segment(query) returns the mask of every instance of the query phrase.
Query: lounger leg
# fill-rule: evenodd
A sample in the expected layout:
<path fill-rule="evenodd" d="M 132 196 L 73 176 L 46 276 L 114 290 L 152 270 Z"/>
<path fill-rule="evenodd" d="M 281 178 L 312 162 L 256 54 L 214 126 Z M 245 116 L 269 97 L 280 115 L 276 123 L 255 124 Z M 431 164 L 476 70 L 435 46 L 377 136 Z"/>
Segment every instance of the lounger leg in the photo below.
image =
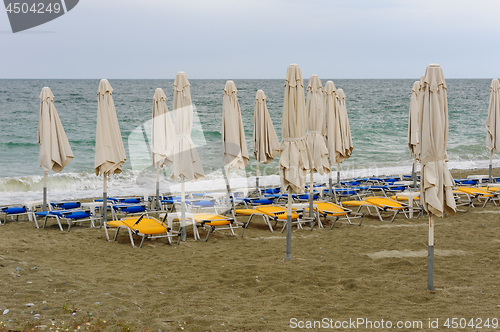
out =
<path fill-rule="evenodd" d="M 330 230 L 332 230 L 336 222 L 338 221 L 339 217 L 338 215 L 333 222 L 331 226 Z"/>
<path fill-rule="evenodd" d="M 140 248 L 142 248 L 143 243 L 147 236 L 148 235 L 143 235 L 142 238 L 140 245 Z"/>
<path fill-rule="evenodd" d="M 67 232 L 70 232 L 71 224 L 72 226 L 72 221 L 68 219 L 67 221 L 68 223 L 68 228 Z"/>
<path fill-rule="evenodd" d="M 211 232 L 215 230 L 215 227 L 214 226 L 210 226 L 208 230 L 206 238 L 202 240 L 200 239 L 201 241 L 206 242 L 207 242 L 209 237 L 211 233 Z"/>
<path fill-rule="evenodd" d="M 37 229 L 39 229 L 39 227 L 36 216 L 33 212 L 33 218 Z"/>
<path fill-rule="evenodd" d="M 131 243 L 132 247 L 135 248 L 134 240 L 133 239 L 132 232 L 129 227 L 128 232 L 129 230 L 129 236 Z"/>
<path fill-rule="evenodd" d="M 57 223 L 59 224 L 59 230 L 60 228 L 61 232 L 64 232 L 64 230 L 61 224 L 61 220 L 59 220 L 59 216 L 56 216 Z"/>
<path fill-rule="evenodd" d="M 121 227 L 117 227 L 114 238 L 113 242 L 114 241 L 118 240 L 117 239 L 120 228 Z"/>
<path fill-rule="evenodd" d="M 104 228 L 107 242 L 108 241 L 110 241 L 109 238 L 108 228 L 106 224 L 105 223 Z"/>
<path fill-rule="evenodd" d="M 399 210 L 396 210 L 394 213 L 393 217 L 392 218 L 389 222 L 391 222 L 392 223 L 396 216 L 399 212 Z"/>
<path fill-rule="evenodd" d="M 243 228 L 241 236 L 242 238 L 244 235 L 244 233 L 248 226 L 250 222 L 254 215 L 252 214 L 246 223 L 243 224 L 245 225 L 241 228 Z"/>

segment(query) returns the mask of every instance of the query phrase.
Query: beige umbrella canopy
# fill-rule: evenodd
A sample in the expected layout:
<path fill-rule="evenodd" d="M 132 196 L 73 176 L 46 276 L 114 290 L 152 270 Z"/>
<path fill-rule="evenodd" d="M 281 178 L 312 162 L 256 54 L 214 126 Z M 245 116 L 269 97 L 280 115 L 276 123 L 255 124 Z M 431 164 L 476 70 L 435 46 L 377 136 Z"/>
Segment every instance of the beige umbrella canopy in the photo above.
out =
<path fill-rule="evenodd" d="M 323 133 L 323 128 L 325 120 L 325 116 L 323 100 L 323 89 L 321 81 L 318 75 L 312 75 L 308 81 L 307 92 L 306 112 L 307 116 L 307 126 L 306 143 L 309 161 L 310 171 L 309 201 L 310 203 L 309 216 L 312 217 L 313 211 L 313 197 L 314 175 L 315 171 L 323 174 L 326 172 L 330 173 L 330 168 L 328 158 L 328 151 Z"/>
<path fill-rule="evenodd" d="M 126 157 L 115 108 L 112 94 L 113 90 L 107 79 L 100 80 L 98 91 L 98 108 L 96 134 L 95 157 L 95 171 L 96 175 L 103 175 L 117 174 L 121 173 L 121 166 L 126 161 Z"/>
<path fill-rule="evenodd" d="M 338 166 L 337 179 L 338 185 L 340 181 L 340 163 L 347 159 L 351 156 L 353 149 L 353 145 L 352 141 L 350 128 L 346 106 L 346 97 L 343 89 L 338 89 L 336 93 L 338 102 L 336 117 L 336 125 L 339 128 L 337 132 L 337 128 L 335 134 L 337 138 L 335 141 L 335 160 Z"/>
<path fill-rule="evenodd" d="M 223 160 L 225 171 L 227 171 L 226 185 L 227 189 L 227 200 L 229 205 L 230 197 L 230 168 L 237 169 L 243 169 L 249 164 L 249 156 L 247 148 L 239 103 L 237 97 L 237 90 L 233 81 L 230 80 L 226 82 L 223 94 L 222 125 L 221 134 L 222 134 L 223 152 Z"/>
<path fill-rule="evenodd" d="M 204 179 L 204 173 L 202 164 L 193 141 L 192 142 L 191 134 L 193 123 L 193 108 L 190 90 L 190 84 L 185 72 L 178 72 L 176 76 L 174 84 L 173 105 L 173 111 L 175 126 L 175 137 L 172 143 L 169 147 L 167 154 L 173 160 L 172 173 L 171 178 L 174 179 L 178 178 L 190 180 L 191 181 L 200 179 Z"/>
<path fill-rule="evenodd" d="M 159 170 L 163 165 L 170 166 L 172 162 L 167 155 L 168 146 L 172 143 L 175 137 L 175 129 L 166 104 L 166 96 L 164 92 L 161 88 L 157 88 L 154 95 L 153 104 L 152 123 L 151 142 L 152 162 L 157 171 L 156 188 L 156 207 L 159 208 Z"/>
<path fill-rule="evenodd" d="M 338 122 L 340 126 L 340 133 L 341 137 L 340 141 L 336 143 L 337 147 L 337 151 L 335 159 L 337 163 L 341 163 L 345 160 L 351 156 L 353 150 L 353 146 L 348 116 L 346 106 L 346 97 L 343 89 L 338 89 L 337 94 L 339 103 L 338 110 Z"/>
<path fill-rule="evenodd" d="M 293 193 L 302 193 L 304 189 L 306 180 L 306 174 L 309 169 L 309 165 L 305 137 L 307 119 L 305 109 L 305 100 L 303 82 L 301 71 L 297 64 L 291 64 L 288 68 L 286 77 L 282 121 L 282 140 L 280 148 L 280 175 L 282 187 L 282 191 L 287 192 L 290 188 Z"/>
<path fill-rule="evenodd" d="M 336 88 L 333 81 L 327 81 L 323 90 L 323 106 L 325 115 L 322 133 L 325 137 L 330 165 L 336 164 L 336 154 L 341 152 L 336 150 L 336 142 L 341 140 L 340 125 L 337 124 L 339 103 L 336 91 Z M 331 168 L 330 166 L 329 179 L 329 191 L 332 195 L 333 198 L 335 193 L 333 190 Z"/>
<path fill-rule="evenodd" d="M 442 69 L 438 64 L 432 64 L 427 67 L 419 97 L 419 127 L 420 161 L 422 166 L 421 185 L 421 204 L 429 214 L 428 290 L 433 290 L 433 267 L 434 245 L 434 225 L 433 216 L 443 217 L 445 213 L 451 216 L 455 216 L 456 206 L 452 191 L 453 179 L 447 167 L 447 156 L 446 149 L 448 137 L 448 111 L 446 85 Z"/>
<path fill-rule="evenodd" d="M 337 153 L 336 146 L 336 141 L 340 140 L 340 126 L 337 125 L 337 117 L 336 115 L 338 111 L 338 100 L 336 92 L 336 88 L 333 81 L 327 81 L 323 90 L 323 99 L 324 107 L 325 119 L 323 127 L 323 133 L 325 137 L 328 150 L 328 154 L 331 166 L 337 162 L 335 158 Z"/>
<path fill-rule="evenodd" d="M 488 115 L 486 123 L 487 132 L 486 141 L 486 146 L 490 151 L 489 178 L 489 182 L 492 183 L 492 163 L 493 149 L 500 153 L 500 84 L 498 79 L 493 79 L 491 83 L 490 92 L 490 99 Z"/>
<path fill-rule="evenodd" d="M 237 96 L 237 90 L 233 81 L 230 80 L 226 82 L 223 94 L 222 127 L 221 134 L 222 134 L 223 150 L 223 161 L 226 168 L 241 169 L 245 168 L 249 162 L 249 156 L 246 143 L 240 108 Z"/>
<path fill-rule="evenodd" d="M 318 75 L 312 75 L 309 80 L 307 88 L 307 101 L 306 105 L 307 123 L 306 145 L 308 153 L 311 176 L 313 171 L 323 174 L 330 171 L 328 159 L 328 151 L 323 133 L 323 128 L 325 121 L 325 114 L 323 102 L 323 90 L 321 81 Z"/>
<path fill-rule="evenodd" d="M 259 190 L 259 164 L 262 163 L 267 164 L 273 161 L 275 157 L 279 154 L 279 142 L 270 116 L 266 104 L 266 96 L 263 90 L 258 90 L 256 94 L 253 127 L 253 135 L 254 151 L 253 155 L 257 162 L 256 186 Z"/>
<path fill-rule="evenodd" d="M 409 113 L 408 132 L 408 144 L 410 152 L 410 155 L 414 157 L 413 169 L 412 174 L 412 178 L 414 182 L 414 187 L 416 187 L 416 163 L 419 158 L 418 155 L 418 144 L 419 140 L 418 138 L 419 126 L 418 121 L 419 123 L 418 95 L 420 91 L 420 81 L 415 81 L 412 88 L 411 93 Z"/>
<path fill-rule="evenodd" d="M 63 127 L 53 102 L 54 96 L 49 87 L 44 87 L 41 92 L 40 97 L 41 102 L 40 105 L 39 116 L 38 137 L 37 141 L 40 147 L 39 162 L 44 172 L 43 205 L 44 211 L 47 206 L 47 173 L 51 170 L 57 173 L 61 172 L 64 168 L 73 158 L 73 154 Z"/>
<path fill-rule="evenodd" d="M 204 173 L 200 158 L 191 137 L 191 133 L 193 125 L 193 108 L 190 90 L 190 84 L 185 72 L 178 72 L 174 82 L 173 107 L 175 126 L 175 137 L 167 152 L 173 162 L 171 179 L 181 178 L 181 217 L 182 239 L 184 242 L 186 238 L 185 227 L 185 179 L 192 181 L 200 179 L 204 179 Z"/>
<path fill-rule="evenodd" d="M 409 113 L 408 132 L 408 144 L 411 156 L 417 156 L 418 136 L 418 119 L 419 121 L 418 112 L 418 94 L 420 90 L 420 81 L 415 81 L 412 88 L 411 93 Z"/>
<path fill-rule="evenodd" d="M 107 206 L 107 179 L 108 175 L 121 173 L 121 166 L 126 161 L 126 157 L 115 108 L 112 96 L 113 89 L 107 80 L 103 78 L 100 82 L 98 90 L 98 105 L 96 134 L 95 157 L 95 171 L 96 175 L 103 175 L 103 222 L 106 222 Z"/>
<path fill-rule="evenodd" d="M 306 173 L 309 169 L 306 142 L 305 143 L 306 121 L 305 102 L 303 80 L 300 68 L 297 64 L 292 64 L 288 67 L 286 76 L 282 120 L 282 140 L 280 150 L 280 167 L 281 189 L 288 192 L 287 229 L 286 258 L 287 260 L 291 259 L 291 201 L 292 192 L 300 193 L 304 190 Z"/>
<path fill-rule="evenodd" d="M 164 92 L 161 88 L 157 88 L 154 95 L 153 104 L 152 122 L 151 143 L 152 161 L 154 167 L 170 166 L 172 162 L 167 155 L 168 146 L 172 143 L 175 137 L 175 130 L 166 102 L 166 96 Z"/>

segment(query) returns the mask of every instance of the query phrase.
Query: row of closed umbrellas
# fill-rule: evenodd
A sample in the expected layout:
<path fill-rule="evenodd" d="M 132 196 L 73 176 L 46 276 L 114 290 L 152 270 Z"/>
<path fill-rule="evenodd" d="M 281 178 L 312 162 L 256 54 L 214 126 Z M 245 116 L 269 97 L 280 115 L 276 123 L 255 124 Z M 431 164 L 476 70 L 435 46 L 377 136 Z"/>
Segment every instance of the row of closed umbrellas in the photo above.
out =
<path fill-rule="evenodd" d="M 305 175 L 307 171 L 330 172 L 329 155 L 331 163 L 339 163 L 350 156 L 352 149 L 352 143 L 345 105 L 345 96 L 342 89 L 336 90 L 332 81 L 327 82 L 324 90 L 318 75 L 311 76 L 307 90 L 307 106 L 305 103 L 303 81 L 299 66 L 293 63 L 288 69 L 287 74 L 285 98 L 283 117 L 284 134 L 280 161 L 286 174 L 283 178 L 286 182 L 285 191 L 290 184 L 293 192 L 302 192 L 305 185 Z M 166 104 L 166 95 L 159 87 L 154 94 L 151 148 L 153 165 L 159 170 L 162 166 L 172 166 L 172 177 L 191 180 L 202 179 L 204 175 L 202 165 L 190 135 L 192 126 L 193 112 L 189 82 L 184 72 L 178 72 L 174 84 L 173 109 L 174 125 Z M 107 80 L 102 80 L 99 85 L 95 156 L 95 175 L 103 175 L 103 200 L 106 201 L 107 185 L 107 175 L 121 173 L 121 165 L 125 162 L 126 158 L 112 96 L 113 89 Z M 53 103 L 53 96 L 49 88 L 43 88 L 41 96 L 39 131 L 40 163 L 44 170 L 44 180 L 50 170 L 60 172 L 73 157 L 72 152 Z M 228 81 L 225 86 L 223 96 L 222 134 L 224 163 L 227 172 L 229 189 L 229 170 L 247 167 L 249 160 L 236 87 L 233 81 Z M 266 106 L 266 97 L 263 91 L 259 90 L 256 95 L 254 119 L 254 157 L 258 163 L 269 163 L 280 153 L 280 145 Z M 304 131 L 307 125 L 307 139 L 299 144 L 300 148 L 295 144 L 290 145 L 290 136 Z M 44 182 L 44 207 L 46 204 L 46 186 Z M 159 194 L 159 186 L 157 180 L 157 197 Z M 291 94 L 289 88 L 295 89 Z"/>
<path fill-rule="evenodd" d="M 325 173 L 331 170 L 330 164 L 340 163 L 350 156 L 353 148 L 345 104 L 345 95 L 329 81 L 323 88 L 318 75 L 311 76 L 307 88 L 307 104 L 305 99 L 302 75 L 298 64 L 291 64 L 287 69 L 282 119 L 282 141 L 280 147 L 265 102 L 265 94 L 260 89 L 257 93 L 254 120 L 254 156 L 258 163 L 269 163 L 280 153 L 280 176 L 283 191 L 288 191 L 290 200 L 293 192 L 302 192 L 305 186 L 306 173 L 313 172 Z M 429 242 L 428 289 L 432 291 L 434 232 L 433 216 L 454 215 L 456 208 L 452 192 L 453 180 L 447 166 L 448 111 L 445 79 L 441 67 L 431 63 L 420 81 L 414 83 L 411 97 L 408 141 L 411 152 L 422 165 L 421 188 L 421 201 L 429 216 Z M 179 72 L 175 78 L 173 103 L 175 126 L 169 115 L 165 95 L 161 89 L 155 90 L 152 135 L 152 158 L 155 168 L 172 165 L 172 178 L 181 178 L 183 192 L 185 179 L 194 180 L 204 178 L 203 168 L 190 134 L 192 126 L 193 110 L 188 79 L 185 73 Z M 104 174 L 104 202 L 106 198 L 106 175 L 121 172 L 121 166 L 126 159 L 112 98 L 112 89 L 107 80 L 101 80 L 98 92 L 98 110 L 95 167 L 96 175 Z M 41 97 L 39 136 L 40 152 L 40 162 L 45 174 L 52 169 L 58 173 L 74 157 L 53 104 L 53 96 L 49 88 L 43 88 Z M 228 81 L 224 89 L 222 130 L 224 162 L 228 177 L 230 168 L 236 169 L 243 168 L 248 164 L 249 158 L 244 136 L 240 107 L 237 100 L 237 90 L 233 81 Z M 493 80 L 487 128 L 489 137 L 487 145 L 490 150 L 500 148 L 496 141 L 500 127 L 496 125 L 500 118 L 499 95 L 492 96 L 494 91 L 499 91 L 498 81 Z M 286 259 L 291 259 L 291 201 L 289 200 Z M 185 226 L 184 203 L 182 206 L 181 226 Z M 498 106 L 490 105 L 495 98 Z M 46 191 L 44 187 L 44 204 Z"/>

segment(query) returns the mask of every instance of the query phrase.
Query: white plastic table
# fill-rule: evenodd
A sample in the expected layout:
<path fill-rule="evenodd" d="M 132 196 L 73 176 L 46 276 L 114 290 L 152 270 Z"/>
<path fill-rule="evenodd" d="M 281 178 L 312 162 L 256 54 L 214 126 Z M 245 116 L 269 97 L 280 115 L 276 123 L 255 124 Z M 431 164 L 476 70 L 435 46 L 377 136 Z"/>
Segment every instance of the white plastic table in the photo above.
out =
<path fill-rule="evenodd" d="M 420 196 L 420 192 L 408 191 L 404 191 L 406 192 L 401 192 L 396 194 L 396 197 L 404 197 L 408 198 L 408 204 L 411 208 L 409 212 L 409 217 L 412 218 L 413 218 L 413 202 L 415 197 L 419 197 Z"/>

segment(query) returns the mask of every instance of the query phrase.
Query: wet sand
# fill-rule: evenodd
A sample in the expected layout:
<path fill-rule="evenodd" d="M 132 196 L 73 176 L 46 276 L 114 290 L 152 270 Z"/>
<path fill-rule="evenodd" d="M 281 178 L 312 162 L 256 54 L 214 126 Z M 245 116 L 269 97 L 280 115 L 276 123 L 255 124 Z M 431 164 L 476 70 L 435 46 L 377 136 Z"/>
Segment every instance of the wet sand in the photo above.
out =
<path fill-rule="evenodd" d="M 244 237 L 230 235 L 225 231 L 215 232 L 207 242 L 195 242 L 190 231 L 187 242 L 170 246 L 166 239 L 148 240 L 141 249 L 131 247 L 127 234 L 123 231 L 116 242 L 107 242 L 103 229 L 89 229 L 88 225 L 72 227 L 71 232 L 60 232 L 55 222 L 45 229 L 36 229 L 33 222 L 8 222 L 0 231 L 0 330 L 21 330 L 34 326 L 47 330 L 58 327 L 84 330 L 91 327 L 98 330 L 207 331 L 283 331 L 301 330 L 293 326 L 310 321 L 321 321 L 325 324 L 360 319 L 370 320 L 375 326 L 359 325 L 357 331 L 375 331 L 376 323 L 391 321 L 394 327 L 398 321 L 422 321 L 422 330 L 437 330 L 429 328 L 429 318 L 443 329 L 447 318 L 464 318 L 475 323 L 500 318 L 500 208 L 490 203 L 484 208 L 476 207 L 465 213 L 436 220 L 435 235 L 435 250 L 434 293 L 427 291 L 427 250 L 428 220 L 427 216 L 409 220 L 400 215 L 391 223 L 384 223 L 375 218 L 365 217 L 362 226 L 351 226 L 344 222 L 338 222 L 333 229 L 293 230 L 291 261 L 285 261 L 285 235 L 276 230 L 273 234 L 258 218 L 251 224 Z M 487 170 L 452 171 L 455 178 L 464 177 L 468 174 L 488 174 Z M 468 326 L 464 330 L 479 330 Z"/>

